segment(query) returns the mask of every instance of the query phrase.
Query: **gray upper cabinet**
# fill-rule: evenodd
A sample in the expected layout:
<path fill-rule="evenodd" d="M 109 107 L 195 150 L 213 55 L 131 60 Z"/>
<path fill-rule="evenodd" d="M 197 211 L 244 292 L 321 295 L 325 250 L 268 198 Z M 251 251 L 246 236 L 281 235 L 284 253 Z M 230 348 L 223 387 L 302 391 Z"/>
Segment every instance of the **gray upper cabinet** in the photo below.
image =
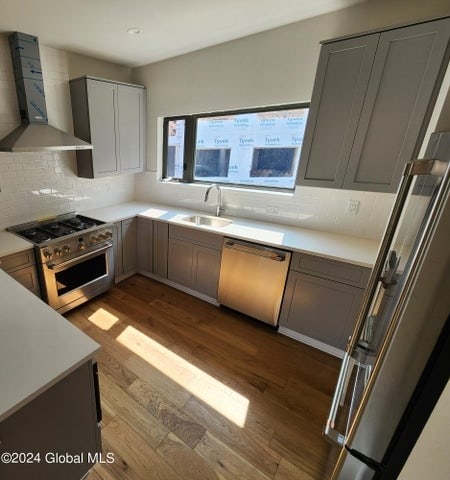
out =
<path fill-rule="evenodd" d="M 77 150 L 78 173 L 79 177 L 95 178 L 120 174 L 133 173 L 143 171 L 145 158 L 145 115 L 146 93 L 143 87 L 119 83 L 86 77 L 82 77 L 70 81 L 72 108 L 75 135 L 93 144 L 93 150 Z"/>
<path fill-rule="evenodd" d="M 363 104 L 379 35 L 375 34 L 369 36 L 322 45 L 311 103 L 311 107 L 303 144 L 298 183 L 302 185 L 341 188 L 342 184 Z"/>
<path fill-rule="evenodd" d="M 297 184 L 301 185 L 383 192 L 396 192 L 405 163 L 417 156 L 445 68 L 450 34 L 450 18 L 434 21 L 349 39 L 326 43 L 322 46 L 302 153 Z"/>

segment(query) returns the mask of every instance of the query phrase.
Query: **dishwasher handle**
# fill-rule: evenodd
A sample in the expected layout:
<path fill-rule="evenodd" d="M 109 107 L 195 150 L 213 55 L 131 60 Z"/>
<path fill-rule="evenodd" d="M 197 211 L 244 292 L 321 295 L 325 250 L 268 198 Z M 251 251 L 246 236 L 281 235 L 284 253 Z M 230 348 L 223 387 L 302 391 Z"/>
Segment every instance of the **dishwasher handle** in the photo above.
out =
<path fill-rule="evenodd" d="M 286 252 L 281 251 L 262 246 L 257 245 L 244 242 L 240 242 L 235 240 L 226 240 L 224 243 L 224 248 L 237 251 L 239 252 L 262 257 L 275 261 L 282 262 L 286 260 Z"/>

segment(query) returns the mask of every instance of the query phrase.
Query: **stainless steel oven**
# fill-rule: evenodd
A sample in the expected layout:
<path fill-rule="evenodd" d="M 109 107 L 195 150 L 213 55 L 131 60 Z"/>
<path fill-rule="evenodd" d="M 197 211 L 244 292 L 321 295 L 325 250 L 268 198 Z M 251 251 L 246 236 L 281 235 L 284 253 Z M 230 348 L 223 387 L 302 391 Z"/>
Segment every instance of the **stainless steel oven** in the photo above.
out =
<path fill-rule="evenodd" d="M 114 265 L 113 244 L 105 241 L 104 245 L 82 254 L 69 259 L 61 259 L 47 262 L 43 264 L 42 271 L 44 291 L 48 304 L 59 312 L 64 312 L 78 305 L 111 287 L 114 281 Z"/>
<path fill-rule="evenodd" d="M 35 248 L 43 298 L 52 308 L 62 313 L 109 289 L 114 283 L 113 225 L 72 213 L 59 216 L 48 220 L 19 225 L 8 229 L 18 235 L 32 241 L 36 246 Z"/>

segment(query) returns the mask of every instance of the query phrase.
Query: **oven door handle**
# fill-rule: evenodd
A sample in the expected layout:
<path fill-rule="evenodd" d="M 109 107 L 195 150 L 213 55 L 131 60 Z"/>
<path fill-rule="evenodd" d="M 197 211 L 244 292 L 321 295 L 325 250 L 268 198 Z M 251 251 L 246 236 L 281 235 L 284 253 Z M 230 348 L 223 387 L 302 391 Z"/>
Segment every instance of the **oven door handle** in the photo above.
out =
<path fill-rule="evenodd" d="M 51 263 L 47 264 L 47 267 L 52 270 L 56 270 L 58 269 L 63 268 L 68 265 L 75 263 L 77 263 L 88 257 L 96 255 L 100 252 L 110 249 L 113 245 L 112 244 L 108 242 L 106 245 L 100 248 L 69 260 L 58 264 Z"/>

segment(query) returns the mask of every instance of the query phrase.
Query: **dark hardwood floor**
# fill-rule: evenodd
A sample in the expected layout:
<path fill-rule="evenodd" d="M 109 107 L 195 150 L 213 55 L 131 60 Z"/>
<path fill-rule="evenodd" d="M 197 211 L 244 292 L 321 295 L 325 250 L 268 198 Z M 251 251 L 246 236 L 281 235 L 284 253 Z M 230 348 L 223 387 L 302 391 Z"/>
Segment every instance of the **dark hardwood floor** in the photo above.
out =
<path fill-rule="evenodd" d="M 88 480 L 135 479 L 139 480 L 168 479 L 188 480 L 229 479 L 321 480 L 328 478 L 328 472 L 334 453 L 321 433 L 330 403 L 340 364 L 338 359 L 279 334 L 265 325 L 251 320 L 237 313 L 216 307 L 177 290 L 142 276 L 136 275 L 117 285 L 106 293 L 66 314 L 67 318 L 103 346 L 98 359 L 103 416 L 102 439 L 104 452 L 114 453 L 114 463 L 97 464 L 89 475 Z"/>

